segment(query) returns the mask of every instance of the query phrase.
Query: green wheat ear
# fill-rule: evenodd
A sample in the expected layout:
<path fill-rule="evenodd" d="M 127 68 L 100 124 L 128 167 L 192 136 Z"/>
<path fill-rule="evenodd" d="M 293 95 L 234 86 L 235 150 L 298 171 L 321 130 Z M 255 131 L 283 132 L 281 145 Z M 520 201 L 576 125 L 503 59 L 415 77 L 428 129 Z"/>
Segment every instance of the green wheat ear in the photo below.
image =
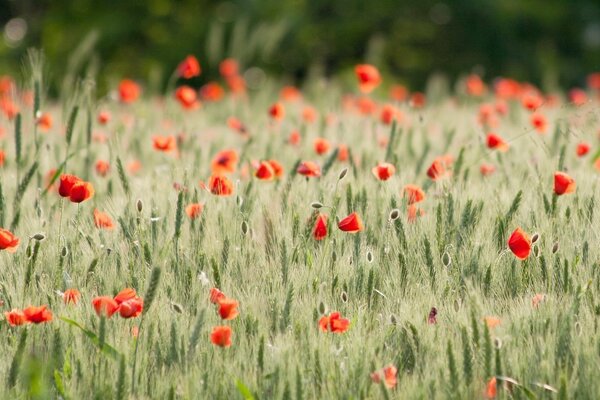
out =
<path fill-rule="evenodd" d="M 144 312 L 147 312 L 150 308 L 156 296 L 161 276 L 161 267 L 154 267 L 152 271 L 150 281 L 146 292 L 144 298 Z"/>

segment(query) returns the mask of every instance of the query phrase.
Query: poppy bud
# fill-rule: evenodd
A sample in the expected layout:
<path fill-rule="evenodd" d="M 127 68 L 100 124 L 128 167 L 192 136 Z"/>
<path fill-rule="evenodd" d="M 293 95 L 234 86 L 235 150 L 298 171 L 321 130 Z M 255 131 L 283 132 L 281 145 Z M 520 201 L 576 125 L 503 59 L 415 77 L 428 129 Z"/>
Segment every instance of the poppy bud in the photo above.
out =
<path fill-rule="evenodd" d="M 539 257 L 541 252 L 540 251 L 539 246 L 533 246 L 533 253 L 536 258 Z"/>
<path fill-rule="evenodd" d="M 373 262 L 373 255 L 371 251 L 368 251 L 366 256 L 367 260 L 369 263 Z"/>
<path fill-rule="evenodd" d="M 459 312 L 459 311 L 461 307 L 461 303 L 459 299 L 456 299 L 453 304 L 455 312 Z"/>
<path fill-rule="evenodd" d="M 32 249 L 31 245 L 28 245 L 26 248 L 26 256 L 29 260 L 31 257 L 33 252 Z"/>
<path fill-rule="evenodd" d="M 502 348 L 502 344 L 503 344 L 502 340 L 500 338 L 496 337 L 495 339 L 494 337 L 494 344 L 495 348 L 500 349 Z"/>
<path fill-rule="evenodd" d="M 393 221 L 399 218 L 400 214 L 400 210 L 398 209 L 392 209 L 389 215 L 389 219 Z"/>
<path fill-rule="evenodd" d="M 182 306 L 176 303 L 172 302 L 171 305 L 172 309 L 176 312 L 181 314 L 183 311 L 183 310 Z"/>
<path fill-rule="evenodd" d="M 325 304 L 321 301 L 319 304 L 318 309 L 320 314 L 325 314 L 326 312 L 326 308 Z"/>
<path fill-rule="evenodd" d="M 319 209 L 323 207 L 323 204 L 319 202 L 312 202 L 311 205 L 312 208 L 315 209 Z"/>
<path fill-rule="evenodd" d="M 36 234 L 31 237 L 31 238 L 35 240 L 40 241 L 44 240 L 46 236 L 45 235 L 44 233 L 36 233 Z"/>
<path fill-rule="evenodd" d="M 63 258 L 67 256 L 69 252 L 68 253 L 68 248 L 65 246 L 64 245 L 61 251 L 61 257 L 63 257 Z"/>
<path fill-rule="evenodd" d="M 341 170 L 338 176 L 338 180 L 342 180 L 347 174 L 348 170 L 348 168 L 345 168 Z"/>
<path fill-rule="evenodd" d="M 335 262 L 337 261 L 337 254 L 334 250 L 332 253 L 332 261 Z"/>
<path fill-rule="evenodd" d="M 442 255 L 442 262 L 445 267 L 449 267 L 451 264 L 451 259 L 450 255 L 446 252 L 445 251 Z"/>
<path fill-rule="evenodd" d="M 553 245 L 552 250 L 552 254 L 555 254 L 559 249 L 559 243 L 557 242 L 556 241 Z"/>
<path fill-rule="evenodd" d="M 243 198 L 239 196 L 236 196 L 236 202 L 237 206 L 241 208 L 241 207 L 243 203 Z"/>
<path fill-rule="evenodd" d="M 141 199 L 138 199 L 136 203 L 136 207 L 138 212 L 141 213 L 143 209 L 143 203 Z"/>
<path fill-rule="evenodd" d="M 248 233 L 248 229 L 249 229 L 248 225 L 246 221 L 243 221 L 241 225 L 241 229 L 243 234 L 246 235 Z"/>
<path fill-rule="evenodd" d="M 539 233 L 535 232 L 531 238 L 531 243 L 534 244 L 538 241 L 540 237 Z"/>
<path fill-rule="evenodd" d="M 340 295 L 342 302 L 346 303 L 348 300 L 348 296 L 346 292 L 344 291 L 342 291 L 341 296 Z"/>
<path fill-rule="evenodd" d="M 393 325 L 397 325 L 397 317 L 393 314 L 391 314 L 390 317 L 390 323 Z"/>

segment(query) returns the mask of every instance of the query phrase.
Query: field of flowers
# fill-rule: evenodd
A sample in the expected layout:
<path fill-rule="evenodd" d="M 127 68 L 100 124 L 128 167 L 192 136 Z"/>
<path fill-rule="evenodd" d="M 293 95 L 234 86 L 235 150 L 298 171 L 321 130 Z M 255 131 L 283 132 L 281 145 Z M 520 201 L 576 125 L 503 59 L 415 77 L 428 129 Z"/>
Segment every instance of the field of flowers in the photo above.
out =
<path fill-rule="evenodd" d="M 83 80 L 64 99 L 47 100 L 41 58 L 34 55 L 25 76 L 0 78 L 0 304 L 5 320 L 1 322 L 0 398 L 127 399 L 344 399 L 439 398 L 594 399 L 600 397 L 600 333 L 600 256 L 596 209 L 600 161 L 600 74 L 589 75 L 587 88 L 547 93 L 530 84 L 502 77 L 486 82 L 474 74 L 458 81 L 450 94 L 410 92 L 367 64 L 356 66 L 353 85 L 323 80 L 309 82 L 301 89 L 265 77 L 260 90 L 251 89 L 235 60 L 225 59 L 210 83 L 195 89 L 186 82 L 202 73 L 197 58 L 188 55 L 177 68 L 165 96 L 146 93 L 143 83 L 124 78 L 107 97 L 96 97 L 93 81 Z"/>

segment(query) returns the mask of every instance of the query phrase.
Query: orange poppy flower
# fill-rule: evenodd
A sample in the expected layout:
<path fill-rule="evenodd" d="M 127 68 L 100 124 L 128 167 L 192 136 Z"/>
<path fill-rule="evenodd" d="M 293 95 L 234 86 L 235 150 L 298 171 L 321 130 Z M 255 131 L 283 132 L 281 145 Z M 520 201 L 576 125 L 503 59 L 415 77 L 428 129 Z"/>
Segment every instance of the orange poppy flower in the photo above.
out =
<path fill-rule="evenodd" d="M 109 122 L 111 118 L 111 114 L 107 111 L 99 111 L 97 119 L 99 124 L 101 125 L 105 125 Z"/>
<path fill-rule="evenodd" d="M 576 187 L 576 183 L 573 178 L 572 178 L 564 172 L 560 172 L 556 171 L 554 175 L 554 193 L 558 195 L 568 194 L 575 192 Z"/>
<path fill-rule="evenodd" d="M 213 328 L 210 337 L 211 342 L 215 345 L 222 347 L 229 347 L 232 343 L 231 338 L 232 332 L 231 327 L 227 326 L 218 326 Z"/>
<path fill-rule="evenodd" d="M 200 88 L 200 95 L 203 100 L 211 102 L 216 102 L 221 100 L 224 96 L 225 92 L 223 88 L 216 82 L 209 82 Z"/>
<path fill-rule="evenodd" d="M 508 241 L 508 245 L 510 249 L 517 258 L 521 260 L 525 260 L 529 256 L 531 249 L 531 240 L 528 234 L 524 232 L 521 228 L 516 228 L 511 235 Z"/>
<path fill-rule="evenodd" d="M 303 108 L 302 113 L 302 119 L 307 123 L 312 123 L 316 121 L 318 114 L 314 107 L 308 106 L 307 106 Z"/>
<path fill-rule="evenodd" d="M 501 320 L 497 317 L 491 316 L 486 316 L 485 318 L 484 316 L 484 321 L 488 328 L 492 329 L 500 325 L 501 324 Z"/>
<path fill-rule="evenodd" d="M 95 298 L 91 301 L 97 315 L 100 316 L 104 316 L 108 318 L 112 317 L 113 314 L 118 311 L 119 305 L 114 299 L 108 296 L 100 296 Z"/>
<path fill-rule="evenodd" d="M 219 174 L 234 173 L 237 167 L 238 157 L 236 150 L 224 150 L 216 154 L 211 163 L 212 172 L 215 174 Z"/>
<path fill-rule="evenodd" d="M 486 86 L 482 79 L 477 75 L 473 74 L 468 76 L 465 83 L 466 89 L 467 94 L 474 96 L 480 96 L 484 94 L 486 90 Z"/>
<path fill-rule="evenodd" d="M 299 145 L 301 140 L 301 136 L 298 130 L 293 130 L 290 134 L 288 138 L 288 143 L 295 146 Z"/>
<path fill-rule="evenodd" d="M 76 203 L 80 203 L 93 197 L 94 193 L 94 188 L 90 182 L 81 181 L 73 185 L 69 194 L 70 201 Z"/>
<path fill-rule="evenodd" d="M 233 77 L 238 75 L 239 66 L 236 60 L 232 58 L 228 58 L 224 60 L 219 64 L 219 71 L 221 75 L 225 78 Z"/>
<path fill-rule="evenodd" d="M 427 176 L 431 179 L 435 181 L 439 179 L 445 178 L 451 176 L 451 171 L 447 170 L 450 164 L 448 157 L 443 156 L 435 159 L 427 170 Z"/>
<path fill-rule="evenodd" d="M 424 93 L 420 92 L 414 92 L 411 96 L 410 100 L 410 104 L 413 108 L 417 108 L 417 109 L 425 107 L 426 103 L 426 97 Z"/>
<path fill-rule="evenodd" d="M 274 174 L 275 174 L 275 178 L 280 178 L 282 177 L 284 173 L 284 169 L 283 167 L 278 161 L 274 160 L 269 160 L 266 162 L 268 162 L 273 170 Z"/>
<path fill-rule="evenodd" d="M 53 123 L 52 116 L 48 113 L 43 113 L 37 118 L 36 123 L 39 127 L 41 132 L 48 132 L 52 127 Z"/>
<path fill-rule="evenodd" d="M 29 322 L 27 320 L 23 311 L 17 309 L 13 309 L 13 310 L 4 313 L 6 320 L 8 324 L 14 327 L 14 326 L 18 326 L 23 325 Z"/>
<path fill-rule="evenodd" d="M 297 168 L 297 173 L 307 177 L 320 177 L 321 175 L 321 170 L 319 166 L 315 163 L 310 161 L 305 161 L 300 163 L 300 164 Z"/>
<path fill-rule="evenodd" d="M 244 78 L 242 76 L 238 75 L 234 75 L 226 78 L 226 82 L 229 88 L 233 94 L 238 95 L 242 95 L 245 93 L 246 89 L 246 82 Z"/>
<path fill-rule="evenodd" d="M 333 312 L 328 316 L 322 316 L 318 322 L 319 327 L 323 332 L 342 333 L 348 330 L 350 323 L 349 319 L 342 318 L 340 312 Z"/>
<path fill-rule="evenodd" d="M 5 162 L 5 158 L 6 156 L 4 151 L 2 150 L 0 150 L 0 167 L 2 167 L 3 166 Z"/>
<path fill-rule="evenodd" d="M 509 149 L 509 144 L 502 138 L 494 133 L 489 133 L 487 136 L 487 147 L 491 149 L 495 149 L 500 151 L 505 152 Z"/>
<path fill-rule="evenodd" d="M 590 150 L 591 146 L 586 142 L 582 142 L 578 144 L 576 149 L 576 153 L 578 157 L 582 157 L 586 155 Z"/>
<path fill-rule="evenodd" d="M 492 377 L 488 382 L 486 386 L 486 390 L 485 395 L 487 399 L 495 399 L 497 395 L 497 381 L 496 377 Z"/>
<path fill-rule="evenodd" d="M 20 240 L 12 233 L 6 229 L 0 228 L 0 250 L 6 250 L 11 253 L 15 252 L 19 245 Z"/>
<path fill-rule="evenodd" d="M 407 214 L 407 218 L 408 222 L 412 223 L 416 221 L 418 217 L 424 215 L 425 213 L 424 211 L 416 206 L 416 204 L 410 204 L 408 207 Z"/>
<path fill-rule="evenodd" d="M 236 300 L 227 298 L 223 298 L 218 300 L 218 312 L 221 318 L 225 320 L 231 320 L 237 317 L 239 313 L 237 309 L 239 304 Z"/>
<path fill-rule="evenodd" d="M 176 140 L 175 136 L 171 135 L 165 136 L 156 135 L 152 137 L 153 144 L 153 148 L 158 151 L 167 152 L 176 151 Z"/>
<path fill-rule="evenodd" d="M 187 204 L 185 211 L 189 218 L 193 220 L 193 219 L 197 219 L 201 214 L 203 210 L 204 205 L 201 203 L 192 203 L 188 205 Z"/>
<path fill-rule="evenodd" d="M 399 112 L 394 106 L 390 104 L 387 104 L 382 107 L 380 115 L 380 120 L 383 124 L 388 125 L 390 125 L 395 119 L 399 119 L 398 116 L 399 116 Z"/>
<path fill-rule="evenodd" d="M 69 303 L 73 304 L 77 304 L 80 298 L 81 294 L 78 289 L 67 289 L 63 294 L 63 300 L 64 304 L 69 304 Z"/>
<path fill-rule="evenodd" d="M 12 121 L 16 116 L 19 112 L 19 108 L 17 106 L 10 98 L 6 97 L 0 97 L 0 108 L 5 116 L 9 121 Z"/>
<path fill-rule="evenodd" d="M 496 168 L 494 165 L 485 163 L 480 165 L 480 172 L 482 176 L 487 176 L 491 175 L 495 172 Z"/>
<path fill-rule="evenodd" d="M 106 161 L 102 160 L 98 160 L 95 165 L 95 169 L 98 175 L 104 177 L 109 173 L 110 169 L 110 164 Z"/>
<path fill-rule="evenodd" d="M 68 174 L 61 174 L 59 181 L 60 181 L 59 186 L 58 192 L 61 197 L 69 197 L 72 189 L 75 184 L 82 182 L 80 178 L 74 175 Z"/>
<path fill-rule="evenodd" d="M 587 95 L 585 91 L 579 88 L 574 88 L 569 91 L 569 96 L 568 96 L 571 103 L 576 106 L 581 106 L 585 104 L 588 100 Z"/>
<path fill-rule="evenodd" d="M 498 119 L 496 115 L 496 111 L 492 104 L 482 104 L 479 109 L 478 114 L 478 122 L 482 125 L 488 127 L 494 127 L 498 125 Z"/>
<path fill-rule="evenodd" d="M 269 109 L 269 114 L 272 119 L 278 121 L 280 121 L 284 118 L 285 114 L 285 108 L 282 103 L 276 102 L 278 103 L 273 104 Z"/>
<path fill-rule="evenodd" d="M 380 180 L 385 181 L 389 179 L 390 177 L 394 175 L 396 169 L 395 169 L 394 165 L 391 164 L 386 162 L 381 162 L 383 163 L 379 163 L 376 167 L 372 168 L 372 172 L 375 177 Z"/>
<path fill-rule="evenodd" d="M 139 98 L 141 90 L 139 85 L 134 81 L 129 79 L 125 79 L 120 82 L 118 89 L 120 101 L 124 103 L 130 103 L 135 102 Z"/>
<path fill-rule="evenodd" d="M 133 175 L 137 174 L 141 169 L 142 165 L 140 161 L 138 160 L 133 160 L 128 163 L 127 168 L 128 172 Z"/>
<path fill-rule="evenodd" d="M 526 93 L 522 98 L 522 103 L 523 107 L 529 111 L 535 111 L 540 107 L 541 107 L 544 101 L 543 97 L 536 93 Z"/>
<path fill-rule="evenodd" d="M 216 304 L 221 300 L 226 298 L 225 294 L 217 288 L 211 288 L 210 292 L 210 296 L 209 298 L 211 303 Z"/>
<path fill-rule="evenodd" d="M 189 79 L 200 75 L 201 71 L 200 65 L 196 57 L 192 55 L 188 55 L 178 66 L 177 70 L 180 77 L 187 79 Z"/>
<path fill-rule="evenodd" d="M 177 88 L 174 95 L 176 99 L 184 109 L 188 109 L 189 110 L 197 108 L 199 104 L 197 98 L 197 94 L 195 90 L 187 85 L 184 85 Z"/>
<path fill-rule="evenodd" d="M 327 230 L 327 215 L 323 214 L 319 214 L 317 217 L 313 230 L 313 238 L 318 241 L 324 239 L 327 235 L 328 231 Z"/>
<path fill-rule="evenodd" d="M 365 96 L 361 96 L 360 98 L 356 99 L 355 105 L 357 109 L 358 112 L 363 115 L 370 115 L 375 113 L 377 109 L 377 105 L 375 101 L 369 97 Z"/>
<path fill-rule="evenodd" d="M 359 88 L 362 93 L 370 93 L 380 84 L 382 79 L 378 70 L 375 66 L 367 64 L 360 64 L 355 67 L 355 73 L 359 83 Z"/>
<path fill-rule="evenodd" d="M 530 120 L 532 126 L 539 134 L 543 134 L 546 132 L 547 126 L 547 121 L 545 116 L 541 114 L 537 113 L 535 113 L 531 115 Z"/>
<path fill-rule="evenodd" d="M 254 176 L 261 180 L 270 180 L 274 179 L 275 175 L 275 173 L 271 165 L 268 161 L 262 161 L 258 166 L 258 167 L 255 172 Z"/>
<path fill-rule="evenodd" d="M 359 215 L 355 212 L 353 212 L 338 223 L 338 228 L 344 232 L 353 233 L 361 232 L 364 228 L 363 223 Z"/>
<path fill-rule="evenodd" d="M 94 223 L 97 228 L 106 229 L 111 230 L 109 229 L 114 229 L 114 223 L 111 217 L 106 213 L 102 212 L 97 209 L 94 209 L 93 215 L 94 221 Z"/>
<path fill-rule="evenodd" d="M 392 389 L 396 386 L 397 382 L 397 368 L 393 365 L 390 364 L 382 369 L 371 373 L 371 379 L 373 383 L 379 384 L 383 380 L 385 385 L 388 389 Z"/>
<path fill-rule="evenodd" d="M 327 153 L 329 150 L 331 146 L 329 141 L 323 138 L 318 137 L 314 140 L 313 144 L 315 152 L 319 155 L 323 155 Z"/>
<path fill-rule="evenodd" d="M 53 317 L 52 312 L 48 310 L 46 305 L 35 307 L 34 305 L 24 309 L 23 313 L 27 321 L 33 323 L 37 324 L 51 321 Z"/>
<path fill-rule="evenodd" d="M 143 299 L 137 296 L 133 298 L 125 301 L 120 304 L 119 309 L 119 313 L 121 317 L 126 319 L 138 317 L 142 313 L 144 304 Z"/>
<path fill-rule="evenodd" d="M 233 184 L 226 176 L 220 175 L 212 175 L 209 180 L 209 189 L 212 194 L 222 196 L 230 196 L 233 192 Z"/>
<path fill-rule="evenodd" d="M 302 95 L 299 89 L 293 86 L 284 86 L 280 91 L 279 95 L 281 99 L 285 101 L 292 102 L 297 101 L 301 99 Z"/>
<path fill-rule="evenodd" d="M 121 304 L 126 301 L 133 299 L 137 296 L 136 290 L 132 288 L 126 288 L 122 290 L 114 297 L 115 302 L 120 305 Z"/>
<path fill-rule="evenodd" d="M 412 184 L 406 184 L 403 189 L 403 195 L 407 200 L 409 205 L 423 201 L 425 199 L 425 195 L 423 191 L 419 186 Z"/>

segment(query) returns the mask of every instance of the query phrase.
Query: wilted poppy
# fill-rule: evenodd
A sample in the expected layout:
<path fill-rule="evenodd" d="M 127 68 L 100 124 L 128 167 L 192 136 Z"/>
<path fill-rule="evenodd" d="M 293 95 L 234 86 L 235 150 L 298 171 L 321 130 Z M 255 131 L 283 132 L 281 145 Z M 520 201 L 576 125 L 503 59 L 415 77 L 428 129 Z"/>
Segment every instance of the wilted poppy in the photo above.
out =
<path fill-rule="evenodd" d="M 393 365 L 388 365 L 382 369 L 371 373 L 371 378 L 374 383 L 379 384 L 383 380 L 384 384 L 388 389 L 392 389 L 396 386 L 397 382 L 397 368 Z"/>
<path fill-rule="evenodd" d="M 488 148 L 498 150 L 504 152 L 508 150 L 509 149 L 509 145 L 503 138 L 498 135 L 494 133 L 489 133 L 487 136 L 487 146 Z"/>
<path fill-rule="evenodd" d="M 102 212 L 97 209 L 94 209 L 93 215 L 95 227 L 103 229 L 107 229 L 109 230 L 114 228 L 114 223 L 111 217 L 106 213 Z"/>
<path fill-rule="evenodd" d="M 120 304 L 119 308 L 119 312 L 120 316 L 127 319 L 132 318 L 138 317 L 142 313 L 144 304 L 143 299 L 137 296 L 133 298 L 125 301 Z"/>
<path fill-rule="evenodd" d="M 74 184 L 70 191 L 69 196 L 70 201 L 76 203 L 80 203 L 93 197 L 94 193 L 94 188 L 90 182 L 81 181 Z"/>
<path fill-rule="evenodd" d="M 203 210 L 204 205 L 201 203 L 192 203 L 187 205 L 185 211 L 189 218 L 193 220 L 194 219 L 198 218 L 201 214 Z"/>
<path fill-rule="evenodd" d="M 218 307 L 218 312 L 221 318 L 225 320 L 231 320 L 238 316 L 239 312 L 238 312 L 237 308 L 239 304 L 236 300 L 227 298 L 222 298 L 217 301 Z"/>
<path fill-rule="evenodd" d="M 176 138 L 172 135 L 164 136 L 158 135 L 152 136 L 153 148 L 156 150 L 163 152 L 170 152 L 176 150 Z"/>
<path fill-rule="evenodd" d="M 236 151 L 231 149 L 221 151 L 215 155 L 211 162 L 211 166 L 213 174 L 217 174 L 234 173 L 237 167 L 238 156 Z"/>
<path fill-rule="evenodd" d="M 328 316 L 322 316 L 318 322 L 319 327 L 323 332 L 342 333 L 348 330 L 350 323 L 349 319 L 342 318 L 340 312 L 333 312 Z"/>
<path fill-rule="evenodd" d="M 516 228 L 511 235 L 508 241 L 508 245 L 510 249 L 517 258 L 521 260 L 525 260 L 529 256 L 531 249 L 531 240 L 528 234 L 524 232 L 521 228 Z"/>
<path fill-rule="evenodd" d="M 24 309 L 23 312 L 25 319 L 29 322 L 37 324 L 51 321 L 53 317 L 52 312 L 48 310 L 46 305 L 35 307 L 34 305 Z"/>
<path fill-rule="evenodd" d="M 189 110 L 197 108 L 199 104 L 197 100 L 197 94 L 195 90 L 187 85 L 184 85 L 177 88 L 175 92 L 175 98 L 180 104 L 183 108 Z"/>
<path fill-rule="evenodd" d="M 226 176 L 222 175 L 214 175 L 210 177 L 208 186 L 211 193 L 215 195 L 224 196 L 230 196 L 233 192 L 233 184 Z"/>
<path fill-rule="evenodd" d="M 26 318 L 25 313 L 24 315 L 23 311 L 17 309 L 13 309 L 13 310 L 4 313 L 6 320 L 10 326 L 18 326 L 23 325 L 29 322 Z"/>
<path fill-rule="evenodd" d="M 12 233 L 6 229 L 0 228 L 0 250 L 6 250 L 11 253 L 15 252 L 19 245 L 20 240 Z"/>
<path fill-rule="evenodd" d="M 396 169 L 395 169 L 394 165 L 391 164 L 386 162 L 381 162 L 383 163 L 380 163 L 376 166 L 372 168 L 372 172 L 375 177 L 380 180 L 385 181 L 389 179 L 390 177 L 394 175 Z"/>
<path fill-rule="evenodd" d="M 321 171 L 320 167 L 316 163 L 309 161 L 302 161 L 297 168 L 297 173 L 304 176 L 309 177 L 320 177 L 321 175 Z"/>
<path fill-rule="evenodd" d="M 367 64 L 360 64 L 355 67 L 355 73 L 358 80 L 359 86 L 360 91 L 364 93 L 369 93 L 375 89 L 381 82 L 381 78 L 380 74 L 378 70 L 375 66 Z"/>
<path fill-rule="evenodd" d="M 179 76 L 186 79 L 189 79 L 200 75 L 201 71 L 200 65 L 196 57 L 192 55 L 188 55 L 178 66 L 177 71 Z"/>
<path fill-rule="evenodd" d="M 555 172 L 554 177 L 554 193 L 558 195 L 568 194 L 574 192 L 576 188 L 576 184 L 573 178 L 572 178 L 567 174 L 563 172 Z"/>
<path fill-rule="evenodd" d="M 312 234 L 313 234 L 313 238 L 316 240 L 320 240 L 324 239 L 327 235 L 327 216 L 324 214 L 319 214 L 316 219 Z"/>
<path fill-rule="evenodd" d="M 362 220 L 359 215 L 355 212 L 353 212 L 338 223 L 338 228 L 345 232 L 352 233 L 356 233 L 361 231 L 364 229 Z"/>
<path fill-rule="evenodd" d="M 118 89 L 119 95 L 121 102 L 126 103 L 131 103 L 137 100 L 140 94 L 141 90 L 139 85 L 134 81 L 129 79 L 125 79 L 120 82 Z"/>
<path fill-rule="evenodd" d="M 78 289 L 67 289 L 63 294 L 63 300 L 64 304 L 69 304 L 69 303 L 73 304 L 77 304 L 80 298 L 81 294 Z"/>
<path fill-rule="evenodd" d="M 406 184 L 403 189 L 403 196 L 406 198 L 409 205 L 423 201 L 425 199 L 425 195 L 423 191 L 419 186 L 412 184 Z"/>
<path fill-rule="evenodd" d="M 231 339 L 232 331 L 229 326 L 218 326 L 213 328 L 210 337 L 211 342 L 215 345 L 222 347 L 229 347 L 232 343 Z"/>
<path fill-rule="evenodd" d="M 100 296 L 95 298 L 91 301 L 97 315 L 102 316 L 109 318 L 119 309 L 119 304 L 112 298 L 108 296 Z"/>

